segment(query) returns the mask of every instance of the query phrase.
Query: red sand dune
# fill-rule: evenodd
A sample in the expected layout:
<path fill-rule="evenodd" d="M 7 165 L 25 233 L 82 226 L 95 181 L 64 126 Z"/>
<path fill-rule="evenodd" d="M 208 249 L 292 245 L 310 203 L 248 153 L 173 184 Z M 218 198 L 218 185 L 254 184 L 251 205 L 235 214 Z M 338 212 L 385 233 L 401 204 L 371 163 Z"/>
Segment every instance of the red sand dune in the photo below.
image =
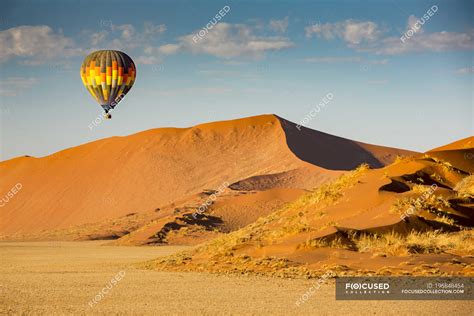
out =
<path fill-rule="evenodd" d="M 394 274 L 399 275 L 474 275 L 474 251 L 474 196 L 468 195 L 471 175 L 454 164 L 450 164 L 427 155 L 399 159 L 385 168 L 369 169 L 364 166 L 352 172 L 346 173 L 336 180 L 322 185 L 265 216 L 242 228 L 218 237 L 185 252 L 164 258 L 159 258 L 147 266 L 154 269 L 180 271 L 198 271 L 245 274 L 252 273 L 286 277 L 318 277 L 330 269 L 340 275 Z"/>
<path fill-rule="evenodd" d="M 113 137 L 70 148 L 42 158 L 20 157 L 0 163 L 0 192 L 5 193 L 18 183 L 22 186 L 20 191 L 3 206 L 0 213 L 0 235 L 38 232 L 44 230 L 63 228 L 88 223 L 94 223 L 135 213 L 148 212 L 156 208 L 201 192 L 205 189 L 214 189 L 225 183 L 235 183 L 252 177 L 276 174 L 286 174 L 290 176 L 277 176 L 274 187 L 282 187 L 286 183 L 291 183 L 290 187 L 308 189 L 339 174 L 341 170 L 349 170 L 364 162 L 378 168 L 389 163 L 398 155 L 414 154 L 413 152 L 361 143 L 304 128 L 300 132 L 295 128 L 295 124 L 273 115 L 264 115 L 248 118 L 204 124 L 189 128 L 163 128 L 150 130 L 124 137 Z"/>
<path fill-rule="evenodd" d="M 432 156 L 446 161 L 469 173 L 474 173 L 474 137 L 469 137 L 464 139 L 454 142 L 444 146 L 433 149 L 426 153 Z"/>

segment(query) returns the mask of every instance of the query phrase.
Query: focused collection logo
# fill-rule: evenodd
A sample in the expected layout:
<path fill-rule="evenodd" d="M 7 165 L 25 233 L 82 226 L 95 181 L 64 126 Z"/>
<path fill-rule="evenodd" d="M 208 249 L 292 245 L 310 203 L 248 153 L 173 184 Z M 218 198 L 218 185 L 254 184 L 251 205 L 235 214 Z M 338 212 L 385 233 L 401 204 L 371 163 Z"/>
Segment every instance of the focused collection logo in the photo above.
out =
<path fill-rule="evenodd" d="M 448 300 L 468 300 L 474 298 L 473 284 L 474 286 L 473 278 L 461 277 L 442 277 L 436 276 L 432 277 L 404 276 L 369 276 L 365 277 L 336 277 L 336 300 L 433 300 L 437 299 Z"/>
<path fill-rule="evenodd" d="M 344 286 L 345 288 L 345 293 L 348 294 L 389 294 L 390 292 L 390 284 L 388 283 L 382 283 L 368 282 L 360 283 L 350 282 L 346 282 Z"/>

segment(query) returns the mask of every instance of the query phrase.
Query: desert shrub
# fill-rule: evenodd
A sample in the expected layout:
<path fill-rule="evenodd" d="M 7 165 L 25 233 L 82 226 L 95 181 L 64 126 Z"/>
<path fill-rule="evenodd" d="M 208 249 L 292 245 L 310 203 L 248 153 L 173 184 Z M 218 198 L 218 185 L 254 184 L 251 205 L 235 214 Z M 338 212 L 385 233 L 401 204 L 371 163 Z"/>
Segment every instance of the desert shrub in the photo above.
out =
<path fill-rule="evenodd" d="M 474 175 L 470 175 L 470 176 L 465 177 L 460 181 L 457 183 L 454 189 L 459 197 L 462 198 L 470 197 L 474 197 Z"/>
<path fill-rule="evenodd" d="M 341 237 L 337 235 L 337 237 L 329 239 L 327 238 L 322 238 L 312 239 L 305 242 L 297 246 L 298 249 L 305 248 L 323 248 L 327 247 L 331 248 L 350 249 L 350 244 Z"/>
<path fill-rule="evenodd" d="M 308 247 L 317 248 L 328 247 L 346 249 L 351 249 L 350 244 L 354 245 L 357 251 L 374 253 L 397 256 L 417 253 L 421 254 L 451 252 L 458 252 L 466 254 L 470 254 L 474 253 L 474 230 L 465 230 L 460 232 L 450 233 L 446 233 L 439 231 L 435 231 L 421 232 L 413 231 L 408 234 L 404 235 L 393 232 L 382 234 L 354 233 L 348 235 L 347 241 L 337 237 L 332 240 L 328 240 L 324 238 L 309 241 L 300 245 L 300 247 Z"/>
<path fill-rule="evenodd" d="M 391 212 L 401 214 L 407 213 L 408 209 L 412 209 L 415 214 L 421 211 L 426 211 L 438 214 L 441 212 L 444 212 L 444 209 L 449 208 L 450 204 L 448 200 L 444 197 L 439 195 L 434 194 L 430 194 L 427 190 L 419 196 L 415 198 L 413 197 L 402 198 L 395 201 L 391 208 Z"/>
<path fill-rule="evenodd" d="M 314 206 L 329 205 L 337 201 L 343 194 L 343 190 L 356 184 L 360 176 L 366 172 L 370 167 L 366 164 L 361 164 L 359 167 L 352 171 L 344 174 L 334 181 L 322 185 L 318 187 L 313 191 L 304 195 L 292 203 L 289 204 L 287 208 L 292 209 L 297 209 L 301 208 L 303 209 Z"/>

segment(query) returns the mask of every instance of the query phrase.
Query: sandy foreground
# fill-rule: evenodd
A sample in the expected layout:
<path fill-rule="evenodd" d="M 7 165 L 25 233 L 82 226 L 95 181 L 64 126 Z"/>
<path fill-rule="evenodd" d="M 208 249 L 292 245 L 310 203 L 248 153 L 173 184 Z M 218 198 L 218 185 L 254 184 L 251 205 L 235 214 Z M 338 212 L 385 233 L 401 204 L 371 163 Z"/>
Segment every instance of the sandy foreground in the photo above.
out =
<path fill-rule="evenodd" d="M 428 315 L 436 314 L 469 315 L 474 306 L 473 301 L 335 301 L 334 281 L 324 285 L 299 308 L 295 303 L 311 286 L 315 280 L 293 280 L 256 277 L 242 277 L 194 273 L 156 272 L 134 268 L 133 264 L 176 252 L 186 247 L 173 246 L 157 247 L 127 247 L 105 246 L 103 241 L 87 242 L 0 242 L 0 314 L 127 314 L 194 315 L 198 314 L 215 315 L 229 314 L 321 315 Z M 94 301 L 94 297 L 107 285 L 110 289 L 106 295 Z M 119 273 L 124 277 L 112 286 L 110 280 Z"/>

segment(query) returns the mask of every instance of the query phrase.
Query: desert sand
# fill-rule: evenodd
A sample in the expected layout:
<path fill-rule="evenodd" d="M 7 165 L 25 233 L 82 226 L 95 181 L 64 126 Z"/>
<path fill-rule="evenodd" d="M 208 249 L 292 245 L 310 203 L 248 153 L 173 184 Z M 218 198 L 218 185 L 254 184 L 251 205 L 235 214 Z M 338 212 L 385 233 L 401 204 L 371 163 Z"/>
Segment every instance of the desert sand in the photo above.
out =
<path fill-rule="evenodd" d="M 409 151 L 365 144 L 304 128 L 301 132 L 296 129 L 295 124 L 273 115 L 263 115 L 249 118 L 203 124 L 190 128 L 163 128 L 150 130 L 124 137 L 113 137 L 70 148 L 43 158 L 21 157 L 0 163 L 0 192 L 7 192 L 19 182 L 22 187 L 20 193 L 3 206 L 0 215 L 0 236 L 21 235 L 17 239 L 25 239 L 28 234 L 60 229 L 79 231 L 79 235 L 56 233 L 72 239 L 92 239 L 98 236 L 114 238 L 146 224 L 151 218 L 156 217 L 155 211 L 185 199 L 192 203 L 201 203 L 194 198 L 209 189 L 215 189 L 225 183 L 231 184 L 254 177 L 265 177 L 271 188 L 282 187 L 294 189 L 310 189 L 341 174 L 341 170 L 349 170 L 362 163 L 367 163 L 375 167 L 381 167 L 393 161 L 397 155 L 413 154 Z M 119 227 L 107 224 L 119 219 L 131 214 L 140 214 L 131 218 L 135 221 Z"/>
<path fill-rule="evenodd" d="M 0 266 L 0 314 L 79 314 L 192 315 L 260 315 L 264 314 L 281 315 L 334 315 L 336 310 L 338 315 L 403 315 L 407 314 L 426 315 L 440 314 L 469 315 L 472 310 L 472 302 L 466 301 L 385 301 L 335 301 L 333 280 L 324 285 L 303 304 L 297 307 L 295 301 L 313 285 L 312 280 L 290 279 L 276 279 L 265 277 L 242 277 L 201 273 L 159 272 L 134 268 L 135 263 L 173 253 L 184 248 L 174 246 L 152 247 L 121 247 L 101 246 L 102 241 L 84 242 L 42 242 L 0 243 L 2 262 Z M 91 308 L 88 303 L 121 270 L 126 274 L 106 295 Z"/>
<path fill-rule="evenodd" d="M 0 235 L 5 283 L 17 291 L 30 282 L 40 289 L 42 282 L 54 284 L 52 290 L 67 293 L 85 287 L 79 292 L 80 302 L 54 297 L 63 302 L 57 310 L 76 311 L 84 306 L 84 301 L 122 267 L 130 268 L 130 288 L 118 296 L 116 301 L 129 302 L 126 312 L 148 313 L 155 309 L 172 313 L 194 310 L 203 313 L 256 313 L 267 310 L 276 313 L 310 314 L 316 309 L 329 313 L 334 304 L 339 304 L 340 310 L 361 313 L 368 303 L 347 304 L 333 301 L 333 282 L 321 290 L 322 299 L 295 310 L 293 291 L 303 293 L 310 282 L 330 270 L 338 276 L 369 275 L 474 276 L 474 215 L 473 136 L 423 153 L 366 144 L 304 128 L 298 130 L 295 124 L 274 115 L 264 115 L 243 119 L 205 124 L 183 129 L 169 128 L 151 130 L 124 137 L 114 137 L 68 149 L 43 158 L 21 157 L 0 163 L 1 189 L 7 191 L 18 182 L 22 184 L 21 190 L 3 206 L 0 216 Z M 6 297 L 22 308 L 38 308 L 45 313 L 56 307 L 41 303 L 51 301 L 42 291 L 19 295 L 10 294 Z M 156 305 L 149 303 L 174 301 L 183 295 L 192 298 L 192 304 Z M 415 305 L 425 312 L 450 305 L 431 302 Z M 398 313 L 410 304 L 383 302 L 378 313 L 390 306 Z M 106 301 L 100 305 L 104 312 L 117 312 L 124 307 Z M 88 278 L 63 285 L 69 274 Z M 215 284 L 217 290 L 203 289 L 203 284 Z M 462 303 L 457 310 L 461 314 L 467 311 Z M 47 240 L 51 243 L 27 243 Z M 251 297 L 251 304 L 241 304 Z M 28 305 L 28 299 L 38 305 Z M 242 298 L 230 303 L 233 297 Z"/>
<path fill-rule="evenodd" d="M 245 274 L 260 274 L 285 277 L 317 277 L 329 269 L 341 275 L 474 275 L 474 248 L 473 177 L 462 161 L 451 160 L 455 165 L 431 156 L 431 152 L 424 155 L 401 158 L 384 168 L 372 169 L 366 165 L 346 174 L 303 195 L 274 212 L 241 229 L 218 237 L 189 251 L 157 260 L 147 266 L 152 269 L 179 271 L 190 271 L 231 272 Z"/>
<path fill-rule="evenodd" d="M 451 163 L 452 165 L 456 165 L 462 168 L 471 173 L 474 173 L 474 137 L 470 137 L 430 150 L 428 154 Z"/>

